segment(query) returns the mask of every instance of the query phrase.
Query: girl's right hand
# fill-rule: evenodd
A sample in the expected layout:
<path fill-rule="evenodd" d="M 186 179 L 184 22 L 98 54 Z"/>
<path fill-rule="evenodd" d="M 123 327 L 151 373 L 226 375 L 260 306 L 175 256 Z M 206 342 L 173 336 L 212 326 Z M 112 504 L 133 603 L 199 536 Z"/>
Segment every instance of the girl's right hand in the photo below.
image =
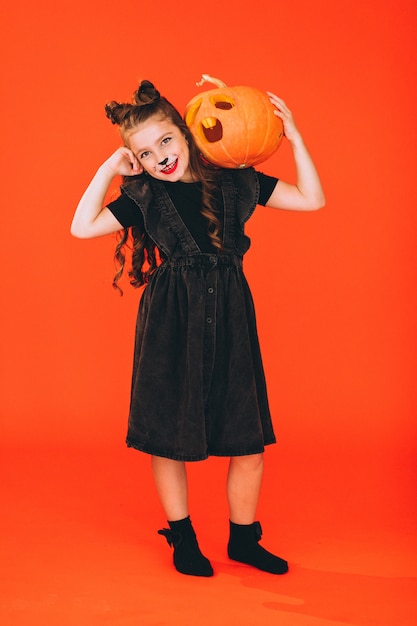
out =
<path fill-rule="evenodd" d="M 103 163 L 103 167 L 107 170 L 114 176 L 118 175 L 125 176 L 134 176 L 143 172 L 143 168 L 139 163 L 136 157 L 130 149 L 123 146 L 118 149 Z"/>
<path fill-rule="evenodd" d="M 142 173 L 143 169 L 132 151 L 126 147 L 120 147 L 100 166 L 83 195 L 75 212 L 71 227 L 71 233 L 75 236 L 81 238 L 91 238 L 106 235 L 121 230 L 122 226 L 107 207 L 103 205 L 105 201 L 107 192 L 115 176 L 133 176 Z"/>

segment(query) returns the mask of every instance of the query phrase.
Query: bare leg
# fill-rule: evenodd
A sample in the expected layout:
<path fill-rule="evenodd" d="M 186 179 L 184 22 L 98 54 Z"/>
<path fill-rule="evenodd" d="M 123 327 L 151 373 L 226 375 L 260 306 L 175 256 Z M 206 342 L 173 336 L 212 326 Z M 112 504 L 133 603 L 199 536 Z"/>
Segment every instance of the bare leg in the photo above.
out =
<path fill-rule="evenodd" d="M 263 454 L 256 454 L 242 457 L 231 457 L 227 483 L 227 490 L 230 514 L 230 533 L 228 547 L 228 555 L 233 560 L 251 565 L 261 570 L 276 574 L 283 574 L 289 569 L 286 561 L 264 549 L 259 543 L 262 533 L 260 523 L 255 521 L 257 506 L 262 482 L 263 468 Z"/>
<path fill-rule="evenodd" d="M 231 457 L 230 462 L 227 480 L 227 495 L 228 499 L 230 520 L 236 524 L 251 524 L 255 521 L 256 513 L 262 481 L 263 471 L 263 453 L 259 454 Z"/>
<path fill-rule="evenodd" d="M 162 529 L 157 532 L 166 537 L 169 545 L 174 547 L 173 561 L 177 570 L 184 574 L 208 577 L 213 575 L 213 569 L 208 559 L 202 554 L 189 516 L 188 505 L 188 489 L 186 467 L 184 462 L 153 456 L 152 461 L 152 466 L 155 483 L 160 500 L 168 521 L 169 529 Z"/>
<path fill-rule="evenodd" d="M 188 506 L 188 488 L 185 462 L 154 456 L 152 458 L 152 470 L 157 491 L 166 516 L 168 520 L 173 521 L 184 519 L 189 515 Z"/>

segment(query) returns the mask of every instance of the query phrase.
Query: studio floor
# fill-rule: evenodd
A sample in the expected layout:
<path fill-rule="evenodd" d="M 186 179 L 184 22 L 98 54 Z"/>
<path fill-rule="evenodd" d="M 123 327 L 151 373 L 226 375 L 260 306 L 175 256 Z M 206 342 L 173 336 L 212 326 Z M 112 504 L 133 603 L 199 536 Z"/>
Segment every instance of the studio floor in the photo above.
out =
<path fill-rule="evenodd" d="M 31 449 L 16 445 L 2 450 L 2 511 L 0 526 L 2 541 L 0 623 L 4 626 L 119 626 L 212 625 L 355 626 L 414 626 L 417 622 L 417 557 L 416 509 L 412 481 L 406 478 L 408 461 L 393 474 L 394 461 L 375 457 L 365 465 L 360 452 L 314 450 L 308 454 L 289 446 L 279 451 L 276 446 L 266 453 L 266 474 L 259 514 L 264 533 L 261 544 L 289 560 L 290 573 L 276 577 L 230 561 L 226 556 L 227 518 L 223 481 L 227 459 L 214 459 L 190 466 L 191 515 L 203 550 L 210 558 L 215 570 L 214 578 L 202 579 L 180 575 L 173 569 L 171 551 L 165 540 L 155 532 L 166 524 L 153 490 L 148 457 L 120 446 L 72 446 Z M 273 474 L 268 473 L 268 459 L 274 454 Z"/>

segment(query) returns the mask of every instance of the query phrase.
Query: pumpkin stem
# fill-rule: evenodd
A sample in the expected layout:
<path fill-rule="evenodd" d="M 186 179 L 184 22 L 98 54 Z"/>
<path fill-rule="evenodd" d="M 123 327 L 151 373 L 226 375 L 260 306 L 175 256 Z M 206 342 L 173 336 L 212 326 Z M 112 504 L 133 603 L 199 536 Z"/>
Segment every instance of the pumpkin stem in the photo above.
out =
<path fill-rule="evenodd" d="M 201 81 L 197 82 L 196 85 L 198 86 L 202 86 L 205 82 L 209 82 L 217 86 L 217 88 L 224 88 L 227 86 L 224 82 L 219 79 L 211 77 L 209 74 L 202 74 L 202 78 Z"/>

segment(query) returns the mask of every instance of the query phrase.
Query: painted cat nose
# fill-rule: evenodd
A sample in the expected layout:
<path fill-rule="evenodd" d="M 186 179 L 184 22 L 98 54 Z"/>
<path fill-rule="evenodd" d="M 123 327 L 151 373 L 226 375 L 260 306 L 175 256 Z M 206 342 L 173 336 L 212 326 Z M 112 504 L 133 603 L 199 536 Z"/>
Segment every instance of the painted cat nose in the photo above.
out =
<path fill-rule="evenodd" d="M 159 162 L 159 165 L 162 166 L 166 165 L 166 164 L 168 161 L 168 157 L 166 157 L 163 161 Z"/>

